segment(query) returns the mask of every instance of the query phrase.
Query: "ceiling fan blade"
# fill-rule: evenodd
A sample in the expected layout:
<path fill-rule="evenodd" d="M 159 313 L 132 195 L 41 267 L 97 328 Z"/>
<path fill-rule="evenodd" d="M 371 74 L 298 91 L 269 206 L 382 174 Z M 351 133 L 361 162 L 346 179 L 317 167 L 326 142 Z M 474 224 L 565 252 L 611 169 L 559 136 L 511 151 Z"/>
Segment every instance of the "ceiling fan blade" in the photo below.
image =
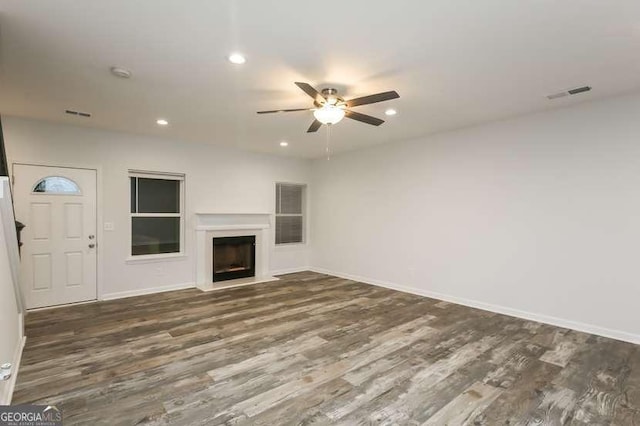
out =
<path fill-rule="evenodd" d="M 346 101 L 346 105 L 350 108 L 356 106 L 370 104 L 394 99 L 399 98 L 399 94 L 395 91 L 389 91 L 385 92 L 376 94 L 362 97 L 353 99 Z"/>
<path fill-rule="evenodd" d="M 320 121 L 316 120 L 314 120 L 309 128 L 308 127 L 307 133 L 315 132 L 319 131 L 318 130 L 322 125 L 322 123 Z"/>
<path fill-rule="evenodd" d="M 348 118 L 368 124 L 378 126 L 385 122 L 384 120 L 371 116 L 348 110 L 345 111 L 345 116 Z"/>
<path fill-rule="evenodd" d="M 283 109 L 277 110 L 259 111 L 256 113 L 261 114 L 265 114 L 272 113 L 287 112 L 306 111 L 312 110 L 309 108 L 299 108 L 297 109 Z"/>
<path fill-rule="evenodd" d="M 322 102 L 326 101 L 326 99 L 323 95 L 310 85 L 308 83 L 300 82 L 295 82 L 296 85 L 311 97 L 318 103 L 322 103 Z"/>

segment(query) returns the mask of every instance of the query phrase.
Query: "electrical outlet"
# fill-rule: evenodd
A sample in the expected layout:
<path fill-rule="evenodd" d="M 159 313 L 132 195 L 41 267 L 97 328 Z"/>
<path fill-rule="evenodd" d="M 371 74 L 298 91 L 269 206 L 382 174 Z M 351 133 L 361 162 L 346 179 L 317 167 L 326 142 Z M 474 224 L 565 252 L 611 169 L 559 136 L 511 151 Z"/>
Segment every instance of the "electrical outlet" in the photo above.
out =
<path fill-rule="evenodd" d="M 114 231 L 115 227 L 113 222 L 105 222 L 104 225 L 103 229 L 106 231 Z"/>

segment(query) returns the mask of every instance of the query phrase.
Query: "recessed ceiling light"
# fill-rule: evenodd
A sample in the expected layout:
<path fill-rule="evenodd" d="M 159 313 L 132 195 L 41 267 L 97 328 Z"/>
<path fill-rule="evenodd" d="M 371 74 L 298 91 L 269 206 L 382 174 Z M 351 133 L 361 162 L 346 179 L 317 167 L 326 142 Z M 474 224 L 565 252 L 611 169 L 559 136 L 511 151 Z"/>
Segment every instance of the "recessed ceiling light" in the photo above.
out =
<path fill-rule="evenodd" d="M 280 141 L 280 146 L 282 147 L 286 147 L 288 146 L 288 142 L 284 141 L 282 141 L 281 143 Z"/>
<path fill-rule="evenodd" d="M 115 67 L 115 66 L 110 68 L 111 73 L 117 77 L 125 79 L 128 79 L 132 76 L 131 71 L 121 67 Z"/>
<path fill-rule="evenodd" d="M 244 64 L 246 61 L 246 57 L 239 53 L 231 53 L 233 54 L 229 55 L 228 59 L 231 63 L 241 65 L 239 64 Z"/>
<path fill-rule="evenodd" d="M 397 111 L 394 109 L 387 109 L 385 112 L 386 115 L 388 116 L 392 116 L 397 114 Z"/>
<path fill-rule="evenodd" d="M 161 126 L 165 126 L 169 124 L 169 122 L 165 119 L 158 119 L 156 122 L 157 124 Z"/>

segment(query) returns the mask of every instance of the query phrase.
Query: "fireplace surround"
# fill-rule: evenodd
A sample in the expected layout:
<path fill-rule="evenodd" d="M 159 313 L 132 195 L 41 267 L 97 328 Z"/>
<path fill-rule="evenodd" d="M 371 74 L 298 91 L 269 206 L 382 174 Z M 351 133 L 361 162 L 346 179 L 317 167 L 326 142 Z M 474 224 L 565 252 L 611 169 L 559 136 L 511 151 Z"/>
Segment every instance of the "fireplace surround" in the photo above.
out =
<path fill-rule="evenodd" d="M 273 237 L 271 233 L 271 214 L 265 213 L 196 213 L 195 218 L 196 250 L 196 287 L 204 291 L 210 291 L 218 289 L 278 280 L 270 274 L 269 258 Z M 254 274 L 250 276 L 229 279 L 222 281 L 214 280 L 214 248 L 213 239 L 224 238 L 229 237 L 254 237 Z M 227 269 L 240 268 L 237 264 Z"/>

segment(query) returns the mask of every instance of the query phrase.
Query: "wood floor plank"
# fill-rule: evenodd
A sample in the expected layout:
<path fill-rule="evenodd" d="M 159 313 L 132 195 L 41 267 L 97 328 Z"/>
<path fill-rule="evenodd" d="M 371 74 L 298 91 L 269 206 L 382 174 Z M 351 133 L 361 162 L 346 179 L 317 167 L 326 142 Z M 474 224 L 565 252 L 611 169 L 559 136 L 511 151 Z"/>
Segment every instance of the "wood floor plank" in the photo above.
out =
<path fill-rule="evenodd" d="M 451 401 L 434 415 L 424 422 L 422 426 L 433 426 L 456 425 L 470 424 L 472 419 L 478 415 L 499 396 L 503 393 L 503 389 L 498 388 L 478 382 L 477 382 Z"/>
<path fill-rule="evenodd" d="M 472 424 L 489 426 L 500 424 L 514 425 L 523 423 L 523 419 L 530 420 L 534 423 L 534 418 L 528 415 L 536 409 L 542 402 L 542 389 L 558 374 L 560 367 L 537 360 L 532 360 L 513 382 L 506 392 L 501 395 L 495 400 L 473 420 Z"/>
<path fill-rule="evenodd" d="M 127 425 L 140 424 L 204 425 L 373 424 L 387 425 L 452 424 L 496 425 L 561 424 L 591 424 L 632 425 L 640 423 L 640 346 L 519 319 L 312 272 L 284 275 L 280 281 L 206 293 L 193 289 L 31 312 L 26 317 L 27 342 L 18 376 L 13 403 L 56 404 L 65 414 L 65 424 Z"/>

